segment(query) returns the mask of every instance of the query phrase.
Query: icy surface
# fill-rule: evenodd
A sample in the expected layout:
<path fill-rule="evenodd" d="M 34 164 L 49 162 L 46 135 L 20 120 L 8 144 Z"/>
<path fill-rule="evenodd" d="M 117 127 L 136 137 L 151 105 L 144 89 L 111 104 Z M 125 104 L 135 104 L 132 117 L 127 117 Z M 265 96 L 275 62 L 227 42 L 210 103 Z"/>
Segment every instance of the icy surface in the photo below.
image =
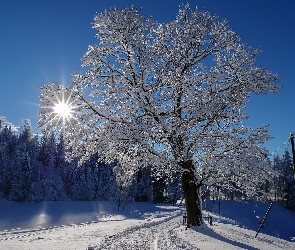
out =
<path fill-rule="evenodd" d="M 295 242 L 291 242 L 295 235 L 294 225 L 295 213 L 275 204 L 270 213 L 265 227 L 255 240 L 254 237 L 258 228 L 258 216 L 264 214 L 268 204 L 251 202 L 222 201 L 221 206 L 221 217 L 219 219 L 217 202 L 213 205 L 212 201 L 207 202 L 204 214 L 213 214 L 213 223 L 212 227 L 206 221 L 204 225 L 186 230 L 182 223 L 183 207 L 174 207 L 170 205 L 157 205 L 149 203 L 124 203 L 124 210 L 118 211 L 117 203 L 105 202 L 57 202 L 27 203 L 17 203 L 4 200 L 0 200 L 0 249 L 86 249 L 90 246 L 99 249 L 216 249 L 295 249 Z M 277 235 L 273 235 L 273 228 L 276 228 Z M 289 236 L 289 240 L 280 238 Z"/>

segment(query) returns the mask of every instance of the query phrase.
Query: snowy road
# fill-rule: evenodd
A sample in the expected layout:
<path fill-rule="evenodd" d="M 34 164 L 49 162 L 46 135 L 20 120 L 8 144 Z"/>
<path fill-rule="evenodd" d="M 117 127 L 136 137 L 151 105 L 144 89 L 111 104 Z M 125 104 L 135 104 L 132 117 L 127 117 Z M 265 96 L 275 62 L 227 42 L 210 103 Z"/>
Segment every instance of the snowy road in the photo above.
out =
<path fill-rule="evenodd" d="M 137 249 L 168 249 L 172 250 L 181 249 L 196 249 L 196 248 L 178 236 L 174 230 L 175 228 L 179 227 L 180 223 L 180 216 L 176 216 L 164 221 L 153 223 L 148 223 L 144 225 L 132 227 L 117 234 L 112 236 L 106 237 L 100 245 L 95 248 L 100 249 L 112 249 L 116 250 Z"/>

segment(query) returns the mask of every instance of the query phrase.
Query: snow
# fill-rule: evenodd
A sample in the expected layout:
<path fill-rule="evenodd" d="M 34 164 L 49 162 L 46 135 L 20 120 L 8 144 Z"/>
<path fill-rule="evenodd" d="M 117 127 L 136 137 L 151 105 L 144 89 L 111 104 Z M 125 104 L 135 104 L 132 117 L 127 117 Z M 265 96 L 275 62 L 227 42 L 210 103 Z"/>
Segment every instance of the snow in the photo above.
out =
<path fill-rule="evenodd" d="M 254 202 L 221 201 L 221 218 L 218 214 L 218 202 L 209 201 L 203 204 L 203 211 L 205 215 L 209 214 L 213 216 L 213 223 L 211 227 L 206 220 L 204 226 L 187 229 L 182 224 L 183 206 L 160 205 L 149 203 L 126 202 L 122 204 L 118 212 L 118 203 L 98 201 L 93 202 L 77 201 L 62 201 L 34 203 L 18 203 L 1 199 L 0 204 L 0 249 L 87 249 L 91 247 L 95 249 L 200 249 L 204 250 L 223 249 L 295 249 L 295 242 L 291 242 L 295 237 L 295 212 L 286 209 L 278 204 L 274 204 L 267 219 L 265 229 L 262 229 L 256 239 L 254 237 L 259 226 L 258 221 L 262 219 L 269 205 L 268 203 Z"/>

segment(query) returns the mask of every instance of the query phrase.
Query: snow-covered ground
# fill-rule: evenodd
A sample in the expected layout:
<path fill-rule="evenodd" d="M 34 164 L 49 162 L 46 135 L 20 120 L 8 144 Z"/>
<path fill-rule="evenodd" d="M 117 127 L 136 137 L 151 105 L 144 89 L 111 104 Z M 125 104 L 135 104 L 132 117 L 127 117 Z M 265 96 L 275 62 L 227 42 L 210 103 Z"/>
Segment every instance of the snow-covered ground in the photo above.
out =
<path fill-rule="evenodd" d="M 272 207 L 265 225 L 256 239 L 254 237 L 259 226 L 259 222 L 263 217 L 269 205 L 264 203 L 225 201 L 221 201 L 221 218 L 218 214 L 218 203 L 210 201 L 203 205 L 205 215 L 211 214 L 213 218 L 213 226 L 206 223 L 200 227 L 195 227 L 186 230 L 182 223 L 182 218 L 184 211 L 184 207 L 175 207 L 168 205 L 157 205 L 149 203 L 131 203 L 122 204 L 119 211 L 116 203 L 108 202 L 54 202 L 30 203 L 17 203 L 4 200 L 0 200 L 0 249 L 87 249 L 91 247 L 95 249 L 202 249 L 288 249 L 295 249 L 295 242 L 291 241 L 295 238 L 295 212 L 290 211 L 276 204 Z"/>

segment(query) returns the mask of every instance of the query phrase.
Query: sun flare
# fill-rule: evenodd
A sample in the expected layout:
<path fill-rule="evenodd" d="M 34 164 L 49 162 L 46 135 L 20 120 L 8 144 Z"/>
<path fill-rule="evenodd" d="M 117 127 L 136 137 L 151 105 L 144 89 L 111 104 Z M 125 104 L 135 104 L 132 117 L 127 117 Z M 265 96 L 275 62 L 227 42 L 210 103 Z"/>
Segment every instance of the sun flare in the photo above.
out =
<path fill-rule="evenodd" d="M 55 113 L 59 116 L 63 118 L 67 118 L 71 116 L 72 112 L 71 106 L 66 103 L 60 102 L 62 103 L 58 103 L 53 107 L 54 113 Z"/>
<path fill-rule="evenodd" d="M 40 112 L 43 116 L 44 120 L 40 121 L 39 125 L 40 124 L 44 123 L 44 124 L 48 123 L 54 129 L 63 130 L 64 134 L 67 128 L 73 126 L 73 121 L 77 120 L 78 110 L 78 105 L 77 98 L 73 95 L 73 91 L 68 89 L 62 85 L 58 85 L 58 83 L 53 82 L 52 84 L 42 88 L 41 100 L 43 107 Z"/>

